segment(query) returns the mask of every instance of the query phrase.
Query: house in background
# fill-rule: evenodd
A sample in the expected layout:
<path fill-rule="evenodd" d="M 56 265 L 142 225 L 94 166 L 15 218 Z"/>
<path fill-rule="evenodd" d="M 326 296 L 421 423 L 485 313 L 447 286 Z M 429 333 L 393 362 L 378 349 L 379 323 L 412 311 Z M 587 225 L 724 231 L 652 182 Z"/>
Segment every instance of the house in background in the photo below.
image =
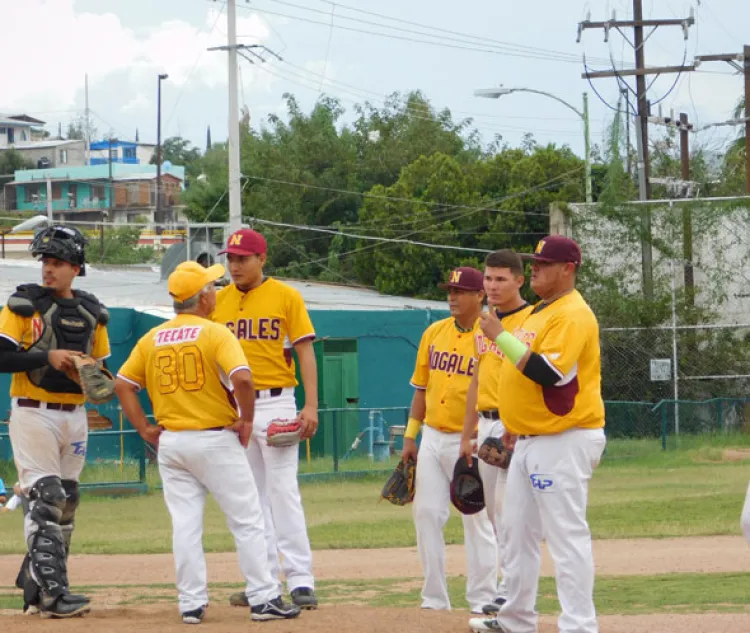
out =
<path fill-rule="evenodd" d="M 44 126 L 45 122 L 24 114 L 14 115 L 6 115 L 0 113 L 0 150 L 15 146 L 17 149 L 21 146 L 43 139 L 44 135 L 39 129 Z"/>
<path fill-rule="evenodd" d="M 90 143 L 90 165 L 98 165 L 109 164 L 110 160 L 114 164 L 139 165 L 148 165 L 155 153 L 156 145 L 144 143 L 127 141 L 115 139 L 110 140 L 105 140 Z"/>
<path fill-rule="evenodd" d="M 32 142 L 12 148 L 26 160 L 31 163 L 38 169 L 44 169 L 70 166 L 68 167 L 85 166 L 85 143 L 81 140 L 71 140 L 48 139 L 46 140 Z M 0 153 L 4 150 L 0 149 Z"/>
<path fill-rule="evenodd" d="M 109 164 L 63 168 L 27 170 L 16 171 L 12 182 L 5 185 L 5 206 L 7 211 L 34 211 L 45 214 L 48 204 L 48 180 L 53 215 L 56 220 L 126 223 L 134 222 L 136 218 L 145 217 L 146 221 L 153 222 L 156 208 L 156 165 L 133 165 L 113 163 L 110 168 Z M 161 182 L 163 223 L 182 221 L 180 195 L 183 188 L 185 173 L 184 167 L 165 164 L 162 169 Z"/>

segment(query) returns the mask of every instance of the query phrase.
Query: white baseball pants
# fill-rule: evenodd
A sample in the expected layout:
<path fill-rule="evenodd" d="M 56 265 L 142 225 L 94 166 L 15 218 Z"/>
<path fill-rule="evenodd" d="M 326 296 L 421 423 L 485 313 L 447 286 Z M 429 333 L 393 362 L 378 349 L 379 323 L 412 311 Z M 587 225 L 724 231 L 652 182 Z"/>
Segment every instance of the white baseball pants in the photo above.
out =
<path fill-rule="evenodd" d="M 441 610 L 451 610 L 446 577 L 444 527 L 450 515 L 450 485 L 455 464 L 459 456 L 461 433 L 444 433 L 424 424 L 417 462 L 413 514 L 416 529 L 418 550 L 424 576 L 422 595 L 422 608 Z M 462 515 L 467 563 L 467 577 L 466 598 L 472 612 L 481 613 L 482 606 L 491 602 L 498 596 L 497 575 L 497 564 L 498 558 L 495 535 L 485 508 L 481 512 L 468 516 Z"/>
<path fill-rule="evenodd" d="M 498 549 L 498 568 L 501 573 L 501 580 L 498 586 L 497 597 L 506 597 L 507 591 L 505 585 L 503 567 L 503 558 L 504 540 L 500 529 L 507 476 L 507 471 L 478 460 L 480 477 L 482 478 L 487 513 L 493 529 Z M 504 427 L 501 421 L 483 417 L 480 413 L 479 417 L 477 445 L 481 445 L 487 437 L 501 438 L 504 432 Z"/>
<path fill-rule="evenodd" d="M 562 612 L 558 620 L 559 633 L 599 633 L 593 599 L 594 569 L 590 530 L 586 518 L 588 483 L 601 458 L 606 442 L 603 429 L 572 429 L 561 434 L 518 439 L 507 479 L 505 504 L 514 511 L 503 514 L 501 528 L 506 544 L 503 554 L 507 600 L 498 613 L 497 620 L 508 633 L 537 633 L 536 601 L 541 561 L 540 543 L 544 534 L 555 568 L 557 590 Z"/>
<path fill-rule="evenodd" d="M 29 491 L 36 481 L 44 477 L 53 476 L 72 481 L 78 481 L 84 466 L 87 447 L 88 423 L 85 409 L 82 405 L 72 411 L 48 410 L 43 404 L 41 408 L 18 407 L 15 397 L 12 401 L 9 432 L 13 454 L 19 481 L 23 494 L 28 496 Z M 28 544 L 38 528 L 37 523 L 31 520 L 27 513 L 24 519 L 24 533 Z"/>
<path fill-rule="evenodd" d="M 750 484 L 748 488 L 744 505 L 741 517 L 741 525 L 746 539 L 749 545 L 750 543 Z"/>
<path fill-rule="evenodd" d="M 267 428 L 273 419 L 295 419 L 297 414 L 293 388 L 286 388 L 280 396 L 270 397 L 267 391 L 261 393 L 255 404 L 255 412 L 252 438 L 247 450 L 247 457 L 257 485 L 264 518 L 268 565 L 281 590 L 280 571 L 284 574 L 289 592 L 301 587 L 315 588 L 312 567 L 312 555 L 297 477 L 299 449 L 298 445 L 287 447 L 268 446 L 266 439 Z"/>
<path fill-rule="evenodd" d="M 225 515 L 228 526 L 234 538 L 242 574 L 246 581 L 246 595 L 251 606 L 261 604 L 279 595 L 278 589 L 267 565 L 265 551 L 263 517 L 254 480 L 238 437 L 232 430 L 202 431 L 162 432 L 159 443 L 158 464 L 163 486 L 164 498 L 173 524 L 173 546 L 180 613 L 196 609 L 208 603 L 206 562 L 202 543 L 204 507 L 207 493 L 211 493 Z"/>

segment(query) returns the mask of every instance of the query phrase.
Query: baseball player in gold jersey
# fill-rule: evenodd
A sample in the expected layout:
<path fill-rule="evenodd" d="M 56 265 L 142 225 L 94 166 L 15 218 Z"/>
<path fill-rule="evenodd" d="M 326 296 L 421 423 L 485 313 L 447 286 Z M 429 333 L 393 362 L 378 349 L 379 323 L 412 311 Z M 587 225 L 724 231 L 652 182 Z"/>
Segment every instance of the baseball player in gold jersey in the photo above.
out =
<path fill-rule="evenodd" d="M 224 513 L 236 543 L 241 570 L 247 583 L 245 592 L 253 621 L 293 618 L 301 612 L 297 606 L 283 603 L 266 561 L 262 512 L 252 474 L 244 454 L 253 426 L 254 398 L 253 379 L 240 345 L 228 330 L 208 319 L 217 301 L 214 282 L 224 275 L 223 265 L 205 268 L 196 262 L 184 262 L 169 276 L 168 286 L 177 317 L 154 328 L 140 339 L 118 373 L 116 392 L 128 419 L 146 441 L 158 446 L 158 463 L 166 504 L 173 523 L 173 543 L 180 611 L 184 623 L 195 624 L 202 622 L 208 603 L 206 565 L 202 542 L 204 506 L 207 492 L 211 493 Z M 139 402 L 137 391 L 145 387 L 152 403 L 157 426 L 149 423 Z"/>
<path fill-rule="evenodd" d="M 267 427 L 275 419 L 299 419 L 303 425 L 302 440 L 313 436 L 318 426 L 317 370 L 312 344 L 316 334 L 300 293 L 290 286 L 263 274 L 267 250 L 267 243 L 261 234 L 250 229 L 241 229 L 230 236 L 226 249 L 228 269 L 233 283 L 219 291 L 212 320 L 228 327 L 239 341 L 254 375 L 257 401 L 253 434 L 246 453 L 257 484 L 264 515 L 269 564 L 281 589 L 280 570 L 284 575 L 293 603 L 305 609 L 315 609 L 318 603 L 315 593 L 311 551 L 297 478 L 299 446 L 269 446 L 266 440 Z M 297 384 L 293 351 L 297 352 L 305 397 L 304 407 L 298 415 L 293 391 Z M 230 604 L 237 606 L 246 604 L 242 593 L 230 596 Z"/>
<path fill-rule="evenodd" d="M 89 598 L 69 593 L 67 562 L 79 499 L 78 481 L 85 463 L 88 429 L 84 398 L 79 385 L 64 373 L 73 367 L 72 356 L 87 353 L 102 361 L 111 354 L 106 326 L 109 316 L 105 307 L 92 294 L 71 288 L 75 278 L 85 274 L 85 237 L 77 230 L 59 224 L 38 232 L 30 247 L 32 255 L 42 260 L 42 284 L 20 285 L 0 313 L 0 371 L 12 373 L 11 389 L 10 437 L 21 488 L 30 505 L 24 524 L 28 551 L 15 584 L 24 590 L 24 613 L 42 612 L 45 617 L 64 618 L 89 612 Z"/>
<path fill-rule="evenodd" d="M 502 437 L 504 430 L 498 409 L 500 366 L 504 357 L 493 340 L 487 339 L 478 328 L 475 337 L 475 345 L 478 364 L 468 390 L 460 454 L 471 464 L 476 447 L 481 445 L 487 437 Z M 509 250 L 501 250 L 489 254 L 485 260 L 484 287 L 490 309 L 495 311 L 504 328 L 512 332 L 525 319 L 530 307 L 520 294 L 520 290 L 524 283 L 524 266 L 519 255 Z M 479 460 L 479 471 L 483 484 L 486 507 L 497 541 L 500 566 L 502 571 L 502 552 L 504 545 L 500 527 L 507 471 L 485 463 Z M 498 595 L 493 602 L 482 607 L 485 614 L 495 613 L 505 601 L 506 590 L 502 581 L 498 588 Z M 472 438 L 476 431 L 477 437 L 476 446 Z"/>
<path fill-rule="evenodd" d="M 505 505 L 514 509 L 501 518 L 505 537 L 504 566 L 507 600 L 494 619 L 472 618 L 469 627 L 474 631 L 500 631 L 506 633 L 531 633 L 537 631 L 536 601 L 540 566 L 540 542 L 544 535 L 555 566 L 557 590 L 562 612 L 558 620 L 559 633 L 599 633 L 593 599 L 594 569 L 590 531 L 586 518 L 588 483 L 605 450 L 604 407 L 602 398 L 599 329 L 595 315 L 575 287 L 576 274 L 581 262 L 581 248 L 572 240 L 562 236 L 550 236 L 540 241 L 532 258 L 531 288 L 541 298 L 514 334 L 505 330 L 493 312 L 481 316 L 483 335 L 494 341 L 506 357 L 500 368 L 499 412 L 506 429 L 503 439 L 506 446 L 514 446 L 506 487 Z"/>
<path fill-rule="evenodd" d="M 470 267 L 463 267 L 452 270 L 448 282 L 439 286 L 447 290 L 451 317 L 431 324 L 422 335 L 411 384 L 415 388 L 401 457 L 405 461 L 412 457 L 417 460 L 413 511 L 419 554 L 424 576 L 421 607 L 426 609 L 449 610 L 451 606 L 446 582 L 444 528 L 450 514 L 450 484 L 459 454 L 462 426 L 466 404 L 466 395 L 477 364 L 474 342 L 484 298 L 482 272 Z M 478 513 L 462 516 L 468 572 L 467 577 L 466 598 L 473 613 L 481 613 L 483 605 L 492 602 L 498 594 L 496 541 L 487 512 L 485 508 Z M 416 439 L 421 427 L 422 435 L 418 454 Z"/>

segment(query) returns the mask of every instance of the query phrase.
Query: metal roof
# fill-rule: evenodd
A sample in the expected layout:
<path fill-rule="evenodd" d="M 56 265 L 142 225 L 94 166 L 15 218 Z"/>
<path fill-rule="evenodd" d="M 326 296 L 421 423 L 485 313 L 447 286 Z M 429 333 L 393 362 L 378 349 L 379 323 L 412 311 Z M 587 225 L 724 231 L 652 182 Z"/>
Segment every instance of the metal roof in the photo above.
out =
<path fill-rule="evenodd" d="M 87 267 L 87 275 L 76 280 L 75 287 L 94 293 L 108 307 L 130 307 L 146 312 L 163 313 L 170 316 L 172 303 L 167 290 L 167 281 L 161 281 L 158 267 Z M 447 304 L 443 302 L 384 295 L 366 288 L 287 279 L 280 279 L 301 292 L 309 310 L 347 310 L 380 311 L 418 309 L 447 310 Z M 0 261 L 0 306 L 4 304 L 18 285 L 39 281 L 41 267 L 38 262 L 31 260 L 6 259 Z"/>

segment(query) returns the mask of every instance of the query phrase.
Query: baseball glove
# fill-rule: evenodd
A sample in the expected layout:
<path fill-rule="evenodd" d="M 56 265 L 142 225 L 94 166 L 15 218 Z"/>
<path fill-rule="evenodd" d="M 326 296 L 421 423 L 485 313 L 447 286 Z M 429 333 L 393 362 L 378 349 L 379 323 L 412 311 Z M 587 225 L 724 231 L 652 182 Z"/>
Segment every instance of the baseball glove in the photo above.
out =
<path fill-rule="evenodd" d="M 269 446 L 282 447 L 291 446 L 299 443 L 301 439 L 302 425 L 299 420 L 275 419 L 271 421 L 267 430 L 267 442 Z"/>
<path fill-rule="evenodd" d="M 114 390 L 115 380 L 113 375 L 100 363 L 90 356 L 85 355 L 73 357 L 75 370 L 68 372 L 68 378 L 79 384 L 87 402 L 94 404 L 103 404 L 113 399 L 115 394 Z"/>
<path fill-rule="evenodd" d="M 386 499 L 391 503 L 398 506 L 403 506 L 412 502 L 414 498 L 415 486 L 416 463 L 413 459 L 409 459 L 406 463 L 400 461 L 384 486 L 381 493 L 381 500 Z"/>
<path fill-rule="evenodd" d="M 502 469 L 508 469 L 512 457 L 513 451 L 508 449 L 503 446 L 501 438 L 487 437 L 478 450 L 478 457 L 487 464 L 498 467 Z"/>

